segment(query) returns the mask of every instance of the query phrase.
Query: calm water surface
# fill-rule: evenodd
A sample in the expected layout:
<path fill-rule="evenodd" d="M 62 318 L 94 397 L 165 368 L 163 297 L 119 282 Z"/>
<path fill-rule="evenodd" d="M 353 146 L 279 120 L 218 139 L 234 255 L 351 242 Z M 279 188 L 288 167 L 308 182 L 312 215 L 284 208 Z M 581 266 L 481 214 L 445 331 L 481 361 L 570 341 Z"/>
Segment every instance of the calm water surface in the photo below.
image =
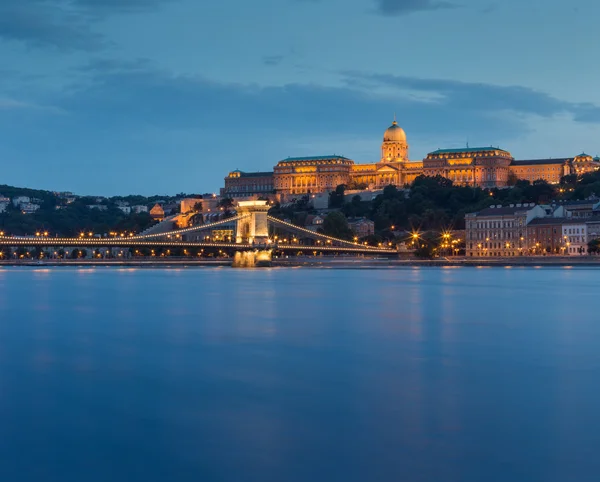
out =
<path fill-rule="evenodd" d="M 0 269 L 0 482 L 193 481 L 294 482 L 315 481 L 475 481 L 600 481 L 600 285 L 600 271 L 581 269 L 472 269 L 327 270 L 285 269 L 247 271 L 228 269 Z"/>

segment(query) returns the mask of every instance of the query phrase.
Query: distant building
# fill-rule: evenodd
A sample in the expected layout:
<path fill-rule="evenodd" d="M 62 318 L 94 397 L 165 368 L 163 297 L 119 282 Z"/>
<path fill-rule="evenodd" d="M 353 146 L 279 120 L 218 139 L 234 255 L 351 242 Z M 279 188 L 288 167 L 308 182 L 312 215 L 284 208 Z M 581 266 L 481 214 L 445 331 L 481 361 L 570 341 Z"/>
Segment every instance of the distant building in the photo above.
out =
<path fill-rule="evenodd" d="M 526 180 L 532 183 L 537 180 L 543 180 L 551 184 L 558 184 L 562 177 L 569 175 L 573 172 L 573 158 L 558 158 L 556 159 L 518 160 L 513 161 L 510 167 L 511 172 L 520 180 Z"/>
<path fill-rule="evenodd" d="M 307 215 L 305 221 L 305 228 L 315 232 L 322 227 L 324 221 L 323 217 L 322 217 L 318 215 Z"/>
<path fill-rule="evenodd" d="M 34 213 L 41 208 L 39 204 L 29 203 L 21 203 L 20 205 L 20 209 L 23 214 L 30 214 Z"/>
<path fill-rule="evenodd" d="M 156 205 L 150 210 L 150 216 L 154 219 L 158 221 L 162 221 L 163 220 L 165 216 L 165 212 L 162 207 L 158 204 L 154 204 Z"/>
<path fill-rule="evenodd" d="M 134 214 L 139 214 L 143 212 L 147 213 L 148 211 L 148 207 L 144 205 L 137 205 L 131 207 L 132 212 L 136 213 Z"/>
<path fill-rule="evenodd" d="M 119 206 L 118 204 L 117 208 L 123 212 L 124 214 L 129 215 L 131 214 L 131 207 L 127 205 L 123 205 Z"/>
<path fill-rule="evenodd" d="M 189 212 L 193 212 L 195 211 L 198 204 L 202 205 L 203 199 L 201 198 L 188 198 L 181 200 L 180 207 L 180 211 L 183 215 Z"/>
<path fill-rule="evenodd" d="M 564 255 L 568 254 L 568 248 L 566 241 L 563 237 L 563 231 L 564 225 L 569 221 L 564 218 L 544 217 L 534 219 L 530 221 L 527 227 L 528 250 L 533 254 L 559 254 Z"/>
<path fill-rule="evenodd" d="M 324 156 L 289 158 L 279 162 L 274 169 L 273 184 L 276 191 L 284 195 L 299 195 L 332 191 L 340 184 L 348 184 L 354 161 L 342 156 L 331 155 Z"/>
<path fill-rule="evenodd" d="M 15 207 L 20 207 L 20 205 L 26 203 L 30 203 L 31 201 L 30 197 L 24 196 L 19 196 L 14 198 L 13 198 L 12 202 Z"/>
<path fill-rule="evenodd" d="M 466 232 L 466 256 L 487 257 L 508 257 L 526 254 L 528 250 L 528 235 L 527 226 L 530 221 L 536 218 L 546 217 L 548 213 L 543 207 L 525 203 L 505 207 L 499 206 L 492 206 L 476 213 L 470 213 L 465 216 Z"/>
<path fill-rule="evenodd" d="M 169 204 L 164 204 L 161 206 L 163 210 L 165 215 L 170 215 L 176 212 L 179 207 L 179 203 L 167 203 Z"/>
<path fill-rule="evenodd" d="M 559 183 L 563 176 L 575 174 L 580 175 L 600 169 L 600 157 L 593 158 L 585 153 L 569 158 L 526 160 L 515 160 L 507 150 L 492 146 L 484 147 L 442 148 L 429 153 L 423 160 L 409 161 L 409 146 L 405 132 L 395 120 L 384 133 L 380 160 L 376 162 L 359 164 L 348 158 L 338 155 L 292 157 L 279 161 L 272 172 L 250 174 L 234 170 L 225 180 L 225 187 L 222 191 L 222 195 L 235 198 L 251 196 L 258 193 L 263 194 L 266 188 L 271 189 L 285 200 L 292 196 L 330 192 L 341 184 L 352 187 L 368 188 L 372 190 L 381 189 L 389 185 L 400 187 L 409 185 L 420 175 L 445 177 L 457 185 L 477 186 L 484 188 L 505 188 L 512 178 L 534 181 L 543 180 L 554 184 Z"/>
<path fill-rule="evenodd" d="M 0 213 L 2 213 L 6 212 L 7 208 L 9 204 L 8 202 L 0 202 Z"/>
<path fill-rule="evenodd" d="M 229 173 L 225 180 L 225 186 L 221 191 L 221 197 L 236 199 L 248 199 L 252 198 L 273 196 L 274 192 L 274 177 L 273 172 L 256 172 L 250 173 L 237 170 Z"/>
<path fill-rule="evenodd" d="M 359 238 L 363 238 L 374 234 L 375 230 L 375 226 L 374 222 L 365 218 L 354 220 L 349 221 L 348 225 L 356 235 Z"/>
<path fill-rule="evenodd" d="M 588 231 L 586 222 L 583 219 L 579 220 L 572 219 L 562 225 L 562 232 L 563 238 L 567 247 L 567 254 L 571 256 L 587 254 L 588 244 Z"/>
<path fill-rule="evenodd" d="M 87 208 L 90 209 L 95 209 L 101 211 L 106 211 L 108 208 L 108 206 L 100 204 L 95 204 L 91 205 L 87 205 Z"/>
<path fill-rule="evenodd" d="M 600 199 L 596 198 L 591 198 L 593 199 L 570 201 L 552 205 L 557 207 L 554 212 L 554 217 L 581 218 L 590 218 L 597 215 L 600 215 Z"/>

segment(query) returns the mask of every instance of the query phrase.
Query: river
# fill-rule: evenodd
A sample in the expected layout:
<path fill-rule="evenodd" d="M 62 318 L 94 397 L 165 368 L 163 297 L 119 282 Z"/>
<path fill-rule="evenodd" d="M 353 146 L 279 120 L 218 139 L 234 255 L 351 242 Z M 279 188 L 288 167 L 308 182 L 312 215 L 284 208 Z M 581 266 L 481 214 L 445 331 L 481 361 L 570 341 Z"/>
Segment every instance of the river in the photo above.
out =
<path fill-rule="evenodd" d="M 478 482 L 487 481 L 597 481 L 600 467 L 596 451 L 600 444 L 600 271 L 592 269 L 539 268 L 267 269 L 196 268 L 180 269 L 58 268 L 0 268 L 0 482 L 233 481 L 237 482 L 374 481 Z"/>

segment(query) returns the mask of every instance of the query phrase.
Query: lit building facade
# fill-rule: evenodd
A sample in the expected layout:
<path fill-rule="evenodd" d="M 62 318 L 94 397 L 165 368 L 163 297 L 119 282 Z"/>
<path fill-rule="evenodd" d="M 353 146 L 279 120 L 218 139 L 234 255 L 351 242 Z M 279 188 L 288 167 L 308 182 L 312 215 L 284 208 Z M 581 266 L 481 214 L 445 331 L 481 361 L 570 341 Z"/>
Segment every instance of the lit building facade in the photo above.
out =
<path fill-rule="evenodd" d="M 466 254 L 470 257 L 511 257 L 523 255 L 550 255 L 579 256 L 587 253 L 587 245 L 590 240 L 600 238 L 600 217 L 594 209 L 600 203 L 597 199 L 585 202 L 589 204 L 588 211 L 594 215 L 581 214 L 573 215 L 569 209 L 573 209 L 585 206 L 584 202 L 570 203 L 563 205 L 549 205 L 519 204 L 508 206 L 492 206 L 476 213 L 470 213 L 465 216 L 466 230 Z"/>
<path fill-rule="evenodd" d="M 466 234 L 466 256 L 471 257 L 512 257 L 526 254 L 529 247 L 529 242 L 527 226 L 534 219 L 547 216 L 547 211 L 540 206 L 525 203 L 502 207 L 492 206 L 476 213 L 470 213 L 465 216 Z"/>
<path fill-rule="evenodd" d="M 349 183 L 351 171 L 355 165 L 354 161 L 342 156 L 331 155 L 327 156 L 289 158 L 278 163 L 274 169 L 273 183 L 275 191 L 282 194 L 295 195 L 332 191 L 339 185 Z"/>
<path fill-rule="evenodd" d="M 236 170 L 229 173 L 225 180 L 225 187 L 220 191 L 221 197 L 236 199 L 249 199 L 259 197 L 269 197 L 274 195 L 274 179 L 273 172 L 257 172 L 249 173 L 238 170 Z"/>
<path fill-rule="evenodd" d="M 336 155 L 288 158 L 279 162 L 274 168 L 274 172 L 252 173 L 233 171 L 225 180 L 225 188 L 220 191 L 223 197 L 248 198 L 276 193 L 284 197 L 329 192 L 342 184 L 353 187 L 375 190 L 391 185 L 402 187 L 409 185 L 420 175 L 445 177 L 457 185 L 474 186 L 485 188 L 499 188 L 507 186 L 512 178 L 534 181 L 541 179 L 554 184 L 559 183 L 563 176 L 574 174 L 580 175 L 600 169 L 600 158 L 594 158 L 584 153 L 572 158 L 525 160 L 515 160 L 508 151 L 495 147 L 469 147 L 457 149 L 439 149 L 428 154 L 422 161 L 409 160 L 409 145 L 405 131 L 395 122 L 384 132 L 380 161 L 372 163 L 356 163 L 348 158 Z"/>
<path fill-rule="evenodd" d="M 511 154 L 507 151 L 492 147 L 484 148 L 442 149 L 429 153 L 423 163 L 423 175 L 434 177 L 438 175 L 449 179 L 458 185 L 467 185 L 491 188 L 506 186 L 509 178 L 510 166 L 513 161 Z"/>
<path fill-rule="evenodd" d="M 552 184 L 558 184 L 562 177 L 573 174 L 573 163 L 571 158 L 558 158 L 556 159 L 520 160 L 516 160 L 512 162 L 510 169 L 514 176 L 520 180 L 525 180 L 533 182 L 540 179 Z"/>

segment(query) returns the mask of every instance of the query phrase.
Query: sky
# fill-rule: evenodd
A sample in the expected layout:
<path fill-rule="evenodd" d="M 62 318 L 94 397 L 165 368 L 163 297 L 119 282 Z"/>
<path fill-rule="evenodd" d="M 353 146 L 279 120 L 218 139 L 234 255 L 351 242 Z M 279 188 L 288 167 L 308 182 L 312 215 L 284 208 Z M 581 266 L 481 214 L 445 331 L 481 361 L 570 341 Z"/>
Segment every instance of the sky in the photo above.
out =
<path fill-rule="evenodd" d="M 235 169 L 250 171 L 268 170 L 285 157 L 338 154 L 360 162 L 378 162 L 383 133 L 395 115 L 407 134 L 411 160 L 419 160 L 434 149 L 494 145 L 510 151 L 517 160 L 600 153 L 600 28 L 600 3 L 593 0 L 161 0 L 0 0 L 0 184 L 99 195 L 201 193 L 218 191 L 227 173 Z"/>

